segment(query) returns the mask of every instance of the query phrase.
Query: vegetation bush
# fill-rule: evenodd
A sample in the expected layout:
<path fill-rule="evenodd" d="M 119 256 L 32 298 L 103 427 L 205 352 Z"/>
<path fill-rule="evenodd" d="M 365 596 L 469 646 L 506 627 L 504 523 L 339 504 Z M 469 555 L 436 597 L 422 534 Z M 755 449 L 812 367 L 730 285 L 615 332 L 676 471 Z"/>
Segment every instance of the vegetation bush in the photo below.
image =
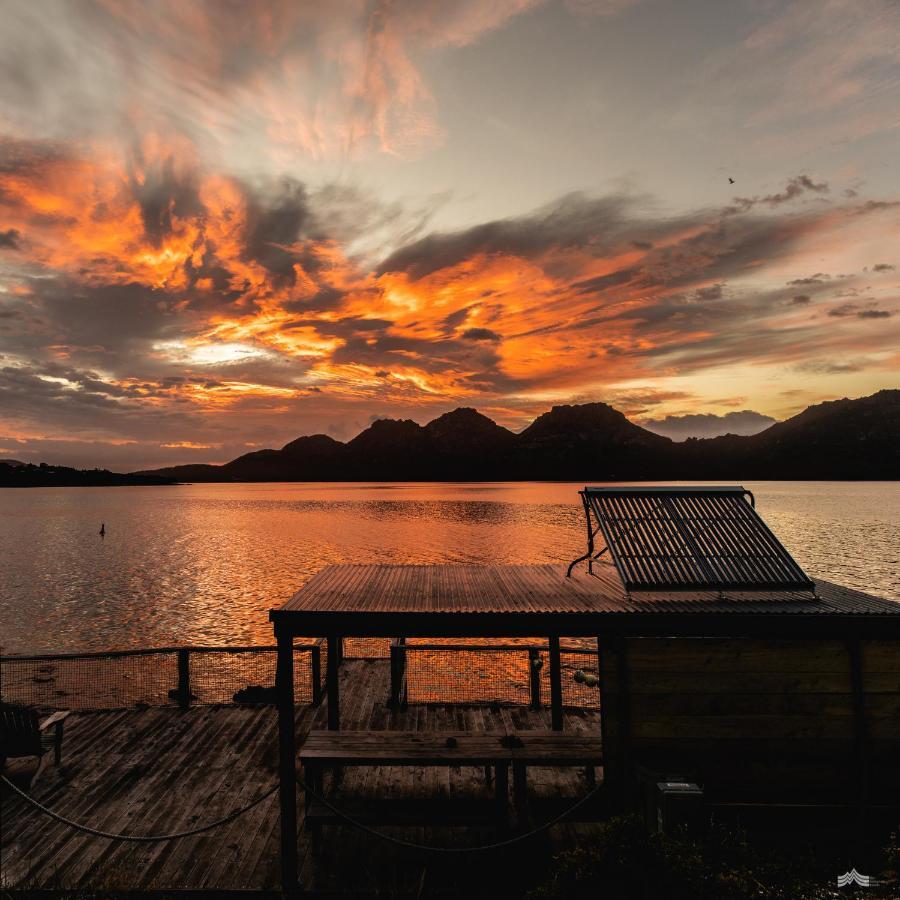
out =
<path fill-rule="evenodd" d="M 834 855 L 819 854 L 813 846 L 804 847 L 800 840 L 781 848 L 749 842 L 744 834 L 713 826 L 703 838 L 693 838 L 685 834 L 649 835 L 639 817 L 622 817 L 609 820 L 581 846 L 556 855 L 546 879 L 529 894 L 530 900 L 597 900 L 600 896 L 606 900 L 749 900 L 826 900 L 849 897 L 897 898 L 896 872 L 900 866 L 900 851 L 896 834 L 884 852 L 879 874 L 871 871 L 885 883 L 873 888 L 837 888 Z"/>

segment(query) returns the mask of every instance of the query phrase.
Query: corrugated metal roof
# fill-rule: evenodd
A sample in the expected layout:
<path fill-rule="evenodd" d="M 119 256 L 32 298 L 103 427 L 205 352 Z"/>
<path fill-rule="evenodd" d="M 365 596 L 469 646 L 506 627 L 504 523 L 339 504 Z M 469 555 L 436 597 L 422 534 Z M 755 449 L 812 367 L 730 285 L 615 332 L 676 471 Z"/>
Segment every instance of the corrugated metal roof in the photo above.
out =
<path fill-rule="evenodd" d="M 742 487 L 616 487 L 586 487 L 582 494 L 589 526 L 594 535 L 600 530 L 626 591 L 814 591 L 815 586 L 747 500 L 751 495 Z M 593 513 L 597 528 L 589 522 Z"/>
<path fill-rule="evenodd" d="M 655 613 L 734 613 L 770 615 L 900 615 L 900 604 L 824 581 L 817 582 L 818 601 L 807 592 L 776 590 L 730 591 L 723 599 L 717 591 L 663 592 L 628 595 L 611 564 L 596 565 L 593 576 L 585 573 L 566 579 L 563 568 L 550 565 L 417 565 L 345 564 L 326 566 L 275 613 L 334 613 L 344 615 L 352 625 L 352 616 L 409 613 L 449 616 L 456 614 L 596 614 L 604 616 Z"/>

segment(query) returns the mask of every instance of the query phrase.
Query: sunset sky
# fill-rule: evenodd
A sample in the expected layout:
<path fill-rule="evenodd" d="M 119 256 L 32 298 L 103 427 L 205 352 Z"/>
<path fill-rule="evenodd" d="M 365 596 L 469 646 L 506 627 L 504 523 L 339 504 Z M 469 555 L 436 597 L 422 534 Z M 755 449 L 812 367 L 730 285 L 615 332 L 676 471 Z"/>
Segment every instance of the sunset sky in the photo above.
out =
<path fill-rule="evenodd" d="M 900 383 L 900 5 L 894 0 L 425 0 L 297 2 L 5 0 L 0 35 L 0 457 L 126 470 L 186 462 L 219 462 L 316 431 L 347 439 L 383 415 L 427 421 L 456 406 L 473 406 L 514 430 L 557 403 L 604 400 L 636 420 L 681 436 L 760 427 L 824 399 L 861 396 Z"/>

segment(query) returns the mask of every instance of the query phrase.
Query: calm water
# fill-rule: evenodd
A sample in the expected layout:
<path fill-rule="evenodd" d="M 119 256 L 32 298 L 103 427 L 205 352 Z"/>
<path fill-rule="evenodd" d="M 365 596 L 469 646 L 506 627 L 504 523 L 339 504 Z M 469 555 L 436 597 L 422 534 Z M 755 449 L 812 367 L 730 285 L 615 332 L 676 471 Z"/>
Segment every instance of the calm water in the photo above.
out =
<path fill-rule="evenodd" d="M 576 484 L 512 483 L 504 484 L 292 484 L 202 485 L 160 488 L 91 488 L 0 490 L 0 643 L 4 652 L 46 652 L 202 643 L 219 644 L 272 643 L 268 609 L 281 603 L 323 565 L 334 562 L 558 563 L 561 567 L 583 551 L 584 525 Z M 810 574 L 900 600 L 900 483 L 767 483 L 745 483 L 756 495 L 758 509 Z M 97 535 L 101 520 L 107 524 L 106 538 Z"/>

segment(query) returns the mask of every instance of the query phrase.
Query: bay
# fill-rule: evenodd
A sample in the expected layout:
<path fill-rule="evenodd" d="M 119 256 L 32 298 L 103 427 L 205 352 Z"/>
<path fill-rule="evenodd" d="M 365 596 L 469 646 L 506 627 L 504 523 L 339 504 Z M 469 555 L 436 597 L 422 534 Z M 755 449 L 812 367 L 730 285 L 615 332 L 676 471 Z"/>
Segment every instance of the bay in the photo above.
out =
<path fill-rule="evenodd" d="M 553 563 L 561 568 L 584 550 L 584 525 L 577 484 L 553 483 L 324 483 L 224 484 L 155 487 L 22 489 L 0 491 L 0 644 L 4 653 L 66 652 L 189 644 L 272 643 L 268 609 L 281 604 L 320 567 L 335 562 L 433 563 Z M 900 484 L 893 482 L 748 482 L 763 516 L 809 574 L 900 601 Z"/>

